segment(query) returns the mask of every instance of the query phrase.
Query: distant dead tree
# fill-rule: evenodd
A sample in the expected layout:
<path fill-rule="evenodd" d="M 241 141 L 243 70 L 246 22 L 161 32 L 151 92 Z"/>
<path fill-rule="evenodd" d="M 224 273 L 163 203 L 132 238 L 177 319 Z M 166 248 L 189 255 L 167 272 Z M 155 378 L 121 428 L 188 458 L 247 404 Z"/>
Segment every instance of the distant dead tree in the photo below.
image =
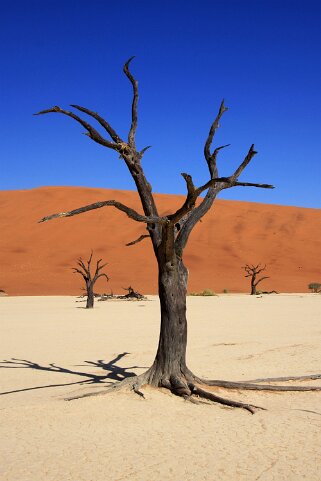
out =
<path fill-rule="evenodd" d="M 256 295 L 257 293 L 257 285 L 262 281 L 269 278 L 269 276 L 264 276 L 258 279 L 257 280 L 257 275 L 259 274 L 266 269 L 266 265 L 262 266 L 260 264 L 256 265 L 257 266 L 253 265 L 246 264 L 243 268 L 246 272 L 245 278 L 246 277 L 250 277 L 251 279 L 251 290 L 250 294 L 252 295 Z"/>
<path fill-rule="evenodd" d="M 55 106 L 40 112 L 36 115 L 54 113 L 69 117 L 81 125 L 90 139 L 102 146 L 113 151 L 124 161 L 135 184 L 142 204 L 143 214 L 116 200 L 104 200 L 69 211 L 65 211 L 44 217 L 40 222 L 45 222 L 57 218 L 73 216 L 109 206 L 120 210 L 133 220 L 146 226 L 147 231 L 128 245 L 134 245 L 146 238 L 151 242 L 158 266 L 158 289 L 160 302 L 161 322 L 158 349 L 152 366 L 145 372 L 108 389 L 132 388 L 136 393 L 140 393 L 139 388 L 145 384 L 165 388 L 191 402 L 198 402 L 198 398 L 205 398 L 224 405 L 241 408 L 254 413 L 258 407 L 221 397 L 206 389 L 206 386 L 219 386 L 228 389 L 243 389 L 276 391 L 297 390 L 315 390 L 321 388 L 306 386 L 279 386 L 249 382 L 233 382 L 201 379 L 188 369 L 186 362 L 187 331 L 186 304 L 188 273 L 183 260 L 183 253 L 193 229 L 211 208 L 218 194 L 223 190 L 237 186 L 271 189 L 273 185 L 238 181 L 241 174 L 257 153 L 252 144 L 248 152 L 230 176 L 220 178 L 218 172 L 217 158 L 222 149 L 229 145 L 222 145 L 212 149 L 213 138 L 219 126 L 221 119 L 227 108 L 222 101 L 215 119 L 210 127 L 204 146 L 204 155 L 209 176 L 209 181 L 197 187 L 188 173 L 182 173 L 187 192 L 185 200 L 177 210 L 169 214 L 160 215 L 152 191 L 151 185 L 147 179 L 142 164 L 143 157 L 150 145 L 138 150 L 136 143 L 136 133 L 138 122 L 138 83 L 129 68 L 132 58 L 125 63 L 124 72 L 131 84 L 133 91 L 133 97 L 131 111 L 131 123 L 127 139 L 123 139 L 113 127 L 99 113 L 78 105 L 70 105 L 76 110 L 87 115 L 100 124 L 104 134 L 74 112 Z M 204 197 L 200 198 L 202 192 L 206 192 Z M 160 168 L 156 165 L 155 170 Z"/>
<path fill-rule="evenodd" d="M 313 282 L 308 285 L 308 289 L 309 289 L 314 293 L 320 293 L 321 291 L 321 283 L 315 282 Z"/>
<path fill-rule="evenodd" d="M 119 298 L 130 299 L 138 299 L 142 300 L 146 298 L 143 295 L 136 291 L 130 286 L 127 288 L 123 288 L 126 292 L 127 290 L 127 294 L 123 296 L 119 296 Z"/>
<path fill-rule="evenodd" d="M 86 308 L 93 308 L 94 304 L 94 285 L 100 277 L 105 277 L 108 282 L 109 279 L 107 274 L 100 271 L 108 264 L 106 263 L 101 265 L 102 259 L 99 259 L 96 263 L 95 273 L 92 276 L 91 269 L 91 264 L 93 255 L 93 251 L 87 261 L 87 266 L 81 257 L 79 257 L 77 263 L 78 267 L 72 268 L 73 272 L 80 274 L 83 278 L 85 282 L 85 288 L 87 296 Z"/>

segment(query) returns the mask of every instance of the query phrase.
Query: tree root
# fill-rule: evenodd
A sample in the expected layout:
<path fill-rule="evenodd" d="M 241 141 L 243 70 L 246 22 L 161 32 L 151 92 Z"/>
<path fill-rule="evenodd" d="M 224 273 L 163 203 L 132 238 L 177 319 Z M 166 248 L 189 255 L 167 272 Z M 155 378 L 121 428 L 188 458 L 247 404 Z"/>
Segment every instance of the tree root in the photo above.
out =
<path fill-rule="evenodd" d="M 321 391 L 321 386 L 283 386 L 279 385 L 259 384 L 254 384 L 254 382 L 269 382 L 282 381 L 312 379 L 312 376 L 302 377 L 277 378 L 273 378 L 259 379 L 254 381 L 240 382 L 235 382 L 220 380 L 209 380 L 201 378 L 195 377 L 195 379 L 198 383 L 210 386 L 221 387 L 227 389 L 240 389 L 245 390 L 268 391 L 286 392 L 293 391 L 299 392 L 310 391 Z M 315 379 L 319 379 L 316 376 Z"/>
<path fill-rule="evenodd" d="M 264 408 L 231 400 L 218 396 L 213 393 L 206 391 L 195 384 L 191 382 L 187 382 L 183 377 L 177 376 L 171 376 L 169 382 L 169 386 L 167 382 L 166 382 L 164 387 L 170 387 L 171 391 L 175 394 L 182 397 L 186 400 L 191 402 L 197 404 L 199 403 L 198 398 L 203 398 L 216 403 L 231 407 L 241 408 L 246 410 L 253 414 L 258 410 L 264 410 Z M 195 400 L 195 395 L 197 397 Z"/>
<path fill-rule="evenodd" d="M 209 392 L 202 389 L 196 385 L 190 384 L 189 386 L 191 390 L 192 395 L 194 394 L 198 396 L 223 405 L 231 407 L 241 408 L 246 410 L 253 414 L 258 410 L 266 410 L 265 408 L 253 405 L 231 400 L 221 397 Z"/>
<path fill-rule="evenodd" d="M 286 386 L 263 384 L 256 384 L 262 382 L 283 382 L 295 380 L 306 380 L 321 379 L 321 374 L 302 376 L 294 376 L 274 378 L 264 378 L 243 382 L 233 382 L 221 380 L 207 380 L 196 376 L 186 368 L 186 370 L 177 375 L 172 375 L 161 380 L 155 385 L 154 373 L 153 366 L 148 370 L 140 375 L 124 379 L 109 386 L 104 390 L 73 396 L 64 399 L 68 401 L 89 397 L 103 395 L 122 390 L 132 391 L 136 394 L 145 399 L 144 393 L 139 389 L 145 385 L 151 385 L 161 387 L 168 389 L 174 394 L 181 397 L 187 401 L 196 404 L 201 403 L 200 399 L 205 399 L 212 402 L 221 404 L 225 406 L 244 409 L 252 414 L 259 410 L 265 410 L 265 408 L 258 406 L 231 400 L 217 395 L 204 389 L 199 386 L 209 386 L 220 387 L 225 389 L 244 390 L 267 391 L 285 392 L 290 391 L 321 391 L 321 386 Z"/>
<path fill-rule="evenodd" d="M 145 384 L 146 379 L 148 371 L 138 376 L 133 376 L 123 379 L 125 380 L 115 382 L 103 390 L 82 394 L 77 395 L 64 398 L 65 401 L 69 401 L 76 400 L 84 398 L 89 397 L 99 396 L 109 394 L 112 392 L 116 392 L 122 390 L 127 390 L 132 391 L 142 397 L 145 398 L 144 394 L 139 390 L 141 386 Z"/>
<path fill-rule="evenodd" d="M 265 382 L 280 382 L 295 381 L 308 380 L 312 380 L 321 379 L 321 374 L 310 374 L 312 375 L 296 376 L 281 377 L 273 378 L 260 378 L 252 380 L 244 381 L 248 383 Z"/>
<path fill-rule="evenodd" d="M 132 389 L 134 392 L 135 393 L 144 399 L 145 399 L 145 397 L 144 393 L 139 390 L 138 385 L 139 384 L 135 383 L 132 388 Z"/>

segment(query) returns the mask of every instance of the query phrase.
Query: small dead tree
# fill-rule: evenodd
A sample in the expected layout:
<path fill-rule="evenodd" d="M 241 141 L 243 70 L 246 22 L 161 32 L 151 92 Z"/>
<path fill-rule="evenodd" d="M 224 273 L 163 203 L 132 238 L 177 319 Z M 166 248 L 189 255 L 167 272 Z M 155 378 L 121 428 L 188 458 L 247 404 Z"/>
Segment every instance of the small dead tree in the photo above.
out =
<path fill-rule="evenodd" d="M 95 273 L 92 276 L 91 269 L 91 264 L 93 255 L 92 251 L 86 265 L 81 257 L 79 257 L 77 263 L 78 267 L 72 268 L 73 272 L 80 274 L 83 278 L 85 282 L 85 288 L 87 295 L 86 309 L 93 308 L 94 304 L 94 285 L 100 277 L 105 277 L 108 283 L 109 278 L 106 273 L 100 272 L 108 263 L 102 264 L 101 265 L 102 259 L 99 259 L 96 263 Z"/>
<path fill-rule="evenodd" d="M 135 183 L 141 202 L 144 214 L 139 213 L 133 209 L 115 200 L 106 200 L 88 205 L 66 212 L 57 213 L 43 218 L 40 222 L 45 222 L 56 218 L 73 216 L 108 206 L 113 207 L 127 214 L 131 219 L 146 225 L 147 232 L 127 245 L 134 245 L 146 238 L 151 241 L 158 266 L 158 287 L 161 315 L 159 342 L 157 352 L 152 366 L 144 373 L 114 385 L 109 389 L 131 388 L 140 395 L 139 387 L 146 384 L 167 389 L 189 401 L 196 402 L 198 398 L 205 398 L 224 405 L 241 408 L 254 413 L 258 407 L 221 397 L 200 386 L 217 386 L 229 389 L 243 389 L 277 391 L 294 391 L 321 390 L 321 387 L 303 386 L 278 386 L 267 384 L 261 384 L 262 379 L 257 382 L 233 382 L 217 380 L 205 380 L 192 373 L 188 368 L 186 362 L 187 331 L 186 304 L 188 273 L 183 260 L 183 253 L 193 228 L 211 208 L 218 194 L 223 190 L 234 187 L 251 187 L 271 189 L 273 185 L 238 181 L 239 177 L 257 153 L 252 144 L 244 159 L 230 176 L 220 178 L 218 174 L 217 158 L 220 151 L 229 145 L 219 146 L 212 150 L 213 138 L 223 115 L 227 110 L 223 100 L 209 131 L 204 147 L 204 155 L 210 179 L 204 184 L 197 187 L 188 173 L 181 173 L 186 185 L 187 193 L 185 201 L 174 213 L 160 216 L 151 188 L 142 166 L 142 159 L 149 146 L 139 150 L 136 146 L 136 134 L 138 119 L 138 83 L 128 68 L 132 58 L 125 63 L 124 72 L 133 87 L 133 98 L 131 112 L 131 123 L 127 140 L 122 139 L 113 127 L 98 113 L 78 105 L 70 105 L 75 109 L 85 114 L 98 122 L 106 134 L 102 134 L 76 113 L 56 106 L 40 112 L 36 116 L 55 112 L 68 117 L 80 124 L 86 131 L 86 135 L 95 142 L 116 152 L 125 163 Z M 196 205 L 199 196 L 206 191 L 205 197 Z"/>
<path fill-rule="evenodd" d="M 141 300 L 146 299 L 143 295 L 136 291 L 130 286 L 127 288 L 123 288 L 126 292 L 127 290 L 127 294 L 122 296 L 119 296 L 119 298 L 128 299 L 132 299 Z"/>
<path fill-rule="evenodd" d="M 320 293 L 321 291 L 321 283 L 315 282 L 313 282 L 308 285 L 308 289 L 309 289 L 314 293 Z"/>
<path fill-rule="evenodd" d="M 264 280 L 269 278 L 269 276 L 264 276 L 258 279 L 257 278 L 258 274 L 259 274 L 266 269 L 266 265 L 262 266 L 259 264 L 255 266 L 255 265 L 246 264 L 243 268 L 246 272 L 245 278 L 246 277 L 250 277 L 251 279 L 251 290 L 250 294 L 252 295 L 256 295 L 257 293 L 257 285 Z"/>

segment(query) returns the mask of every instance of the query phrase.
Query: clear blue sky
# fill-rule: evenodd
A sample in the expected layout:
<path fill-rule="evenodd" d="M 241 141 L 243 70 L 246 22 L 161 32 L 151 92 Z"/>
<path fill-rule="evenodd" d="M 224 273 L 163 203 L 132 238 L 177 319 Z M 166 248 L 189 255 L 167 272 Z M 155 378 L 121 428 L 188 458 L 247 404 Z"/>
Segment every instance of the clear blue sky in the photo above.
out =
<path fill-rule="evenodd" d="M 242 176 L 242 181 L 272 183 L 277 187 L 274 191 L 249 188 L 235 188 L 225 192 L 223 198 L 321 208 L 320 182 L 321 178 L 321 2 L 317 0 L 194 0 L 127 0 L 9 1 L 0 0 L 1 81 L 1 140 L 0 144 L 1 168 L 0 189 L 25 189 L 48 185 L 65 185 L 133 189 L 133 183 L 124 166 L 115 153 L 97 145 L 82 134 L 83 128 L 70 119 L 56 114 L 33 118 L 32 113 L 56 105 L 67 108 L 72 103 L 80 104 L 99 112 L 125 137 L 130 121 L 131 87 L 122 72 L 122 64 L 132 55 L 136 56 L 131 68 L 140 86 L 138 146 L 153 145 L 144 157 L 144 167 L 155 192 L 170 193 L 185 193 L 185 184 L 179 172 L 189 172 L 197 183 L 209 180 L 203 154 L 204 141 L 223 97 L 230 110 L 224 116 L 217 134 L 216 145 L 231 143 L 231 147 L 225 150 L 219 161 L 220 175 L 229 175 L 243 158 L 252 142 L 259 152 Z"/>

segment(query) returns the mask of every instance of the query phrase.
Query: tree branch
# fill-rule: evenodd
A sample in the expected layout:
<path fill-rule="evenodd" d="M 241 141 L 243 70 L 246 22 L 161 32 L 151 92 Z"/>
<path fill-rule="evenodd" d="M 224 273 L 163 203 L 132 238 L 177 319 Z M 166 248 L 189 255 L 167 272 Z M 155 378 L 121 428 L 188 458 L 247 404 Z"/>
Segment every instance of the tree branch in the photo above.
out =
<path fill-rule="evenodd" d="M 98 275 L 101 270 L 108 264 L 106 263 L 105 263 L 101 265 L 100 264 L 102 260 L 103 259 L 99 259 L 96 263 L 96 269 L 95 271 L 94 278 Z"/>
<path fill-rule="evenodd" d="M 106 273 L 99 273 L 101 274 L 97 274 L 99 275 L 94 277 L 94 282 L 95 282 L 101 277 L 106 277 L 107 283 L 109 280 L 109 278 Z"/>
<path fill-rule="evenodd" d="M 271 184 L 266 184 L 237 182 L 239 176 L 257 152 L 254 149 L 254 145 L 252 145 L 244 160 L 236 170 L 232 176 L 224 178 L 219 178 L 216 160 L 220 150 L 230 145 L 228 144 L 216 148 L 212 155 L 210 152 L 211 145 L 216 131 L 219 126 L 219 122 L 222 116 L 227 109 L 224 104 L 224 99 L 220 106 L 219 111 L 210 129 L 204 148 L 204 155 L 207 162 L 211 178 L 211 180 L 199 188 L 198 193 L 202 192 L 207 189 L 209 189 L 204 199 L 199 206 L 195 208 L 186 216 L 186 220 L 181 226 L 175 242 L 176 253 L 181 256 L 190 234 L 196 224 L 210 209 L 217 195 L 221 190 L 236 186 L 267 188 L 274 188 Z"/>
<path fill-rule="evenodd" d="M 258 274 L 266 269 L 266 264 L 262 267 L 259 269 L 260 265 L 259 263 L 255 268 L 256 272 L 256 274 Z"/>
<path fill-rule="evenodd" d="M 71 108 L 72 107 L 82 112 L 83 112 L 92 117 L 100 123 L 100 124 L 107 132 L 114 141 L 116 143 L 122 143 L 123 141 L 116 132 L 106 120 L 99 115 L 99 114 L 79 105 L 71 104 Z"/>
<path fill-rule="evenodd" d="M 188 196 L 192 196 L 196 193 L 195 192 L 196 189 L 192 179 L 191 175 L 190 175 L 186 173 L 181 173 L 181 175 L 184 179 L 186 183 L 187 186 Z"/>
<path fill-rule="evenodd" d="M 235 181 L 231 178 L 224 177 L 220 177 L 212 179 L 202 186 L 194 190 L 198 197 L 202 192 L 206 190 L 210 187 L 214 187 L 216 184 L 220 183 L 224 185 L 225 184 L 226 186 L 221 188 L 221 190 L 227 188 L 238 186 L 255 187 L 259 188 L 274 189 L 274 186 L 269 184 L 252 183 L 246 182 L 241 182 Z"/>
<path fill-rule="evenodd" d="M 77 268 L 73 268 L 71 269 L 75 272 L 73 273 L 78 273 L 83 276 L 86 280 L 86 274 L 79 269 Z"/>
<path fill-rule="evenodd" d="M 199 195 L 207 189 L 209 189 L 207 194 L 202 202 L 187 218 L 176 239 L 176 247 L 178 255 L 182 255 L 182 251 L 186 244 L 189 236 L 196 223 L 206 214 L 211 207 L 217 195 L 220 191 L 234 186 L 273 189 L 275 186 L 268 184 L 253 183 L 245 182 L 239 182 L 236 180 L 257 152 L 254 150 L 254 146 L 253 144 L 244 160 L 236 170 L 232 176 L 228 177 L 221 177 L 213 178 L 213 174 L 217 175 L 216 158 L 218 151 L 227 146 L 222 146 L 214 150 L 213 157 L 209 157 L 208 164 L 212 178 L 207 183 L 195 190 L 195 195 Z M 186 209 L 181 208 L 175 215 L 179 212 L 180 214 L 186 215 Z"/>
<path fill-rule="evenodd" d="M 151 148 L 151 146 L 147 146 L 143 148 L 139 153 L 140 157 L 142 157 L 147 150 Z"/>
<path fill-rule="evenodd" d="M 232 182 L 230 186 L 229 184 L 226 188 L 236 186 L 254 187 L 261 188 L 269 189 L 273 189 L 275 188 L 273 185 L 269 184 L 251 183 L 243 182 Z"/>
<path fill-rule="evenodd" d="M 134 59 L 134 55 L 125 64 L 123 70 L 125 74 L 130 81 L 133 87 L 133 91 L 132 112 L 132 120 L 130 130 L 128 136 L 128 143 L 131 147 L 135 148 L 135 137 L 137 126 L 137 115 L 138 93 L 138 83 L 133 76 L 129 70 L 129 66 L 130 62 Z"/>
<path fill-rule="evenodd" d="M 88 271 L 90 271 L 90 267 L 93 255 L 93 250 L 91 250 L 91 253 L 89 258 L 87 262 L 88 267 Z"/>
<path fill-rule="evenodd" d="M 219 122 L 224 112 L 228 110 L 229 109 L 225 107 L 224 103 L 224 99 L 223 99 L 220 106 L 219 111 L 214 121 L 211 126 L 208 136 L 205 143 L 204 150 L 204 155 L 208 165 L 210 164 L 211 160 L 210 148 L 216 131 L 219 126 Z"/>
<path fill-rule="evenodd" d="M 112 206 L 126 213 L 128 217 L 138 222 L 143 222 L 153 224 L 160 224 L 168 222 L 166 217 L 156 217 L 152 216 L 148 217 L 139 214 L 134 210 L 121 203 L 114 200 L 104 201 L 98 202 L 67 212 L 58 213 L 42 218 L 39 223 L 48 221 L 56 218 L 63 217 L 69 217 L 83 213 L 92 210 L 104 207 L 105 206 Z"/>
<path fill-rule="evenodd" d="M 124 245 L 128 246 L 131 246 L 136 244 L 140 242 L 146 238 L 150 238 L 150 235 L 149 234 L 146 234 L 142 235 L 135 240 L 130 242 Z"/>
<path fill-rule="evenodd" d="M 33 115 L 41 115 L 49 113 L 59 113 L 63 114 L 72 118 L 82 125 L 87 131 L 86 135 L 96 142 L 106 147 L 116 150 L 118 150 L 118 145 L 111 142 L 102 137 L 96 129 L 95 129 L 88 123 L 72 112 L 62 109 L 58 106 L 41 111 Z"/>
<path fill-rule="evenodd" d="M 176 223 L 183 217 L 187 214 L 194 209 L 196 201 L 198 197 L 202 192 L 210 187 L 214 186 L 221 181 L 226 182 L 230 182 L 228 178 L 218 178 L 212 179 L 202 186 L 198 188 L 196 188 L 190 175 L 185 173 L 181 174 L 186 182 L 187 186 L 187 191 L 188 191 L 186 199 L 184 203 L 174 214 L 168 215 L 168 219 L 173 222 Z"/>
<path fill-rule="evenodd" d="M 267 276 L 265 276 L 261 278 L 254 284 L 255 286 L 255 287 L 262 281 L 271 277 Z"/>
<path fill-rule="evenodd" d="M 264 188 L 274 188 L 273 186 L 268 184 L 248 183 L 244 183 L 238 182 L 230 178 L 225 177 L 213 178 L 203 185 L 197 188 L 196 188 L 190 175 L 185 173 L 181 173 L 186 182 L 188 191 L 186 199 L 182 207 L 180 208 L 174 213 L 168 216 L 168 219 L 176 223 L 189 212 L 193 210 L 195 206 L 196 201 L 200 194 L 209 188 L 214 187 L 220 184 L 220 190 L 231 187 L 236 186 L 246 186 Z"/>
<path fill-rule="evenodd" d="M 77 263 L 85 273 L 87 273 L 87 269 L 81 257 L 77 260 Z"/>
<path fill-rule="evenodd" d="M 231 145 L 229 144 L 225 144 L 227 145 L 220 146 L 215 149 L 213 153 L 210 157 L 208 163 L 209 170 L 210 172 L 211 178 L 218 177 L 217 160 L 217 156 L 220 150 L 229 146 Z"/>
<path fill-rule="evenodd" d="M 249 163 L 253 157 L 257 154 L 257 151 L 254 150 L 254 144 L 252 144 L 248 152 L 248 153 L 243 161 L 239 166 L 231 177 L 233 180 L 237 180 L 240 175 Z"/>

